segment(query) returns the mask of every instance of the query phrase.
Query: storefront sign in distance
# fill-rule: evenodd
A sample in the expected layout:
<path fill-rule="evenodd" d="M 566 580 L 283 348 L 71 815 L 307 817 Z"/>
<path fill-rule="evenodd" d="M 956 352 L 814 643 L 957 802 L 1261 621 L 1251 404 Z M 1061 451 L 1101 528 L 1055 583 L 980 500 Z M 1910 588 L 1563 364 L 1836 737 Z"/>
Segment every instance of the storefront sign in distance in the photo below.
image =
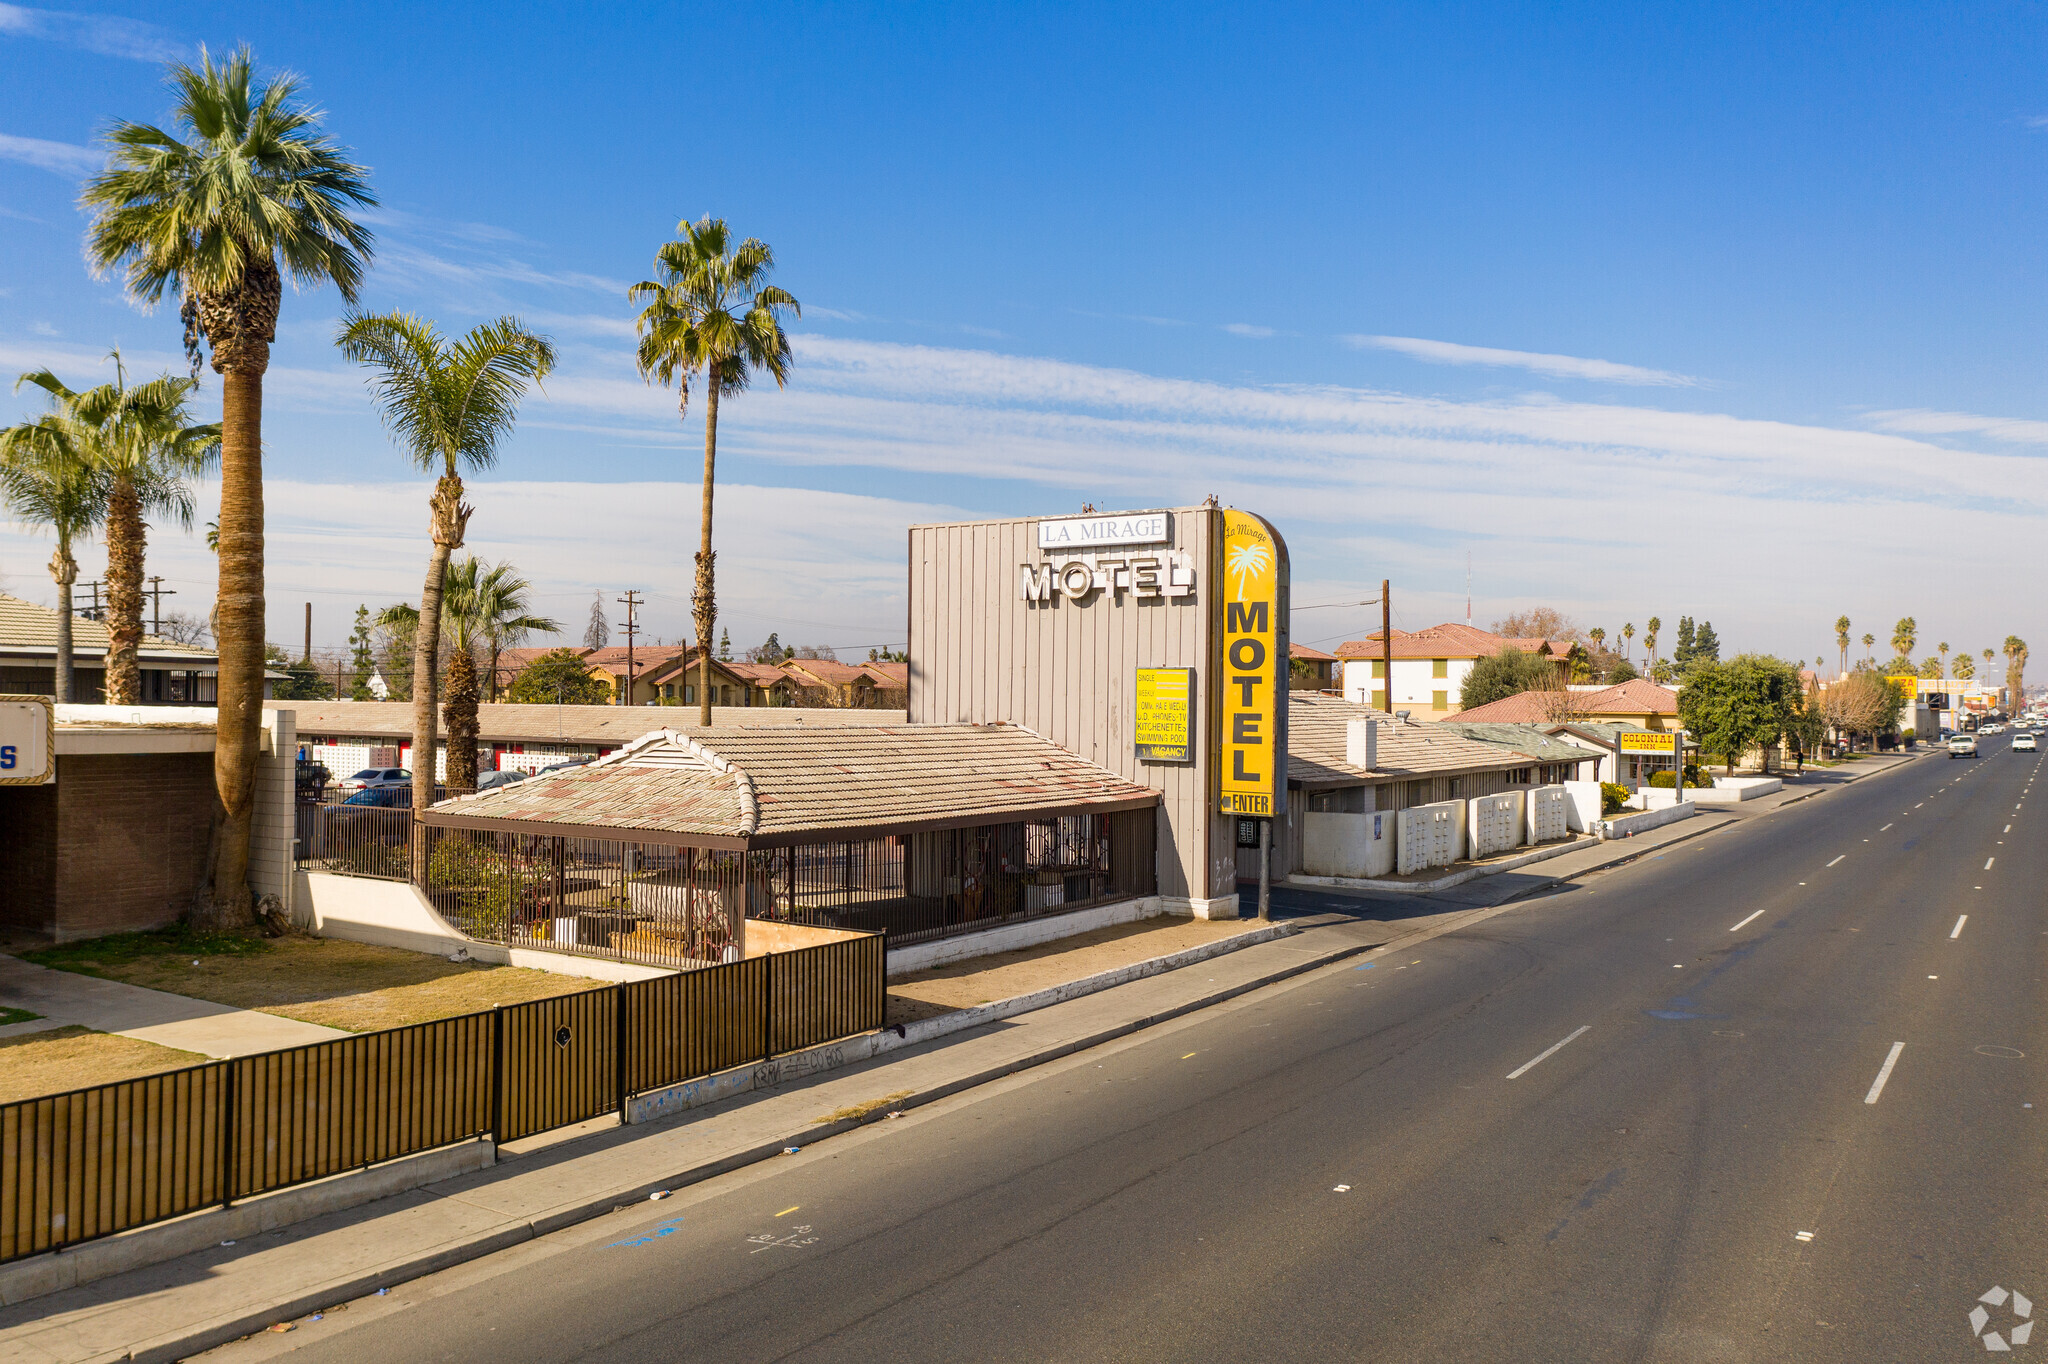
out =
<path fill-rule="evenodd" d="M 1619 734 L 1619 750 L 1626 753 L 1651 753 L 1668 754 L 1674 751 L 1675 734 L 1666 732 L 1645 732 L 1623 731 Z"/>
<path fill-rule="evenodd" d="M 1139 668 L 1136 673 L 1134 718 L 1136 755 L 1141 761 L 1161 763 L 1188 762 L 1192 757 L 1192 724 L 1195 669 L 1189 668 Z"/>

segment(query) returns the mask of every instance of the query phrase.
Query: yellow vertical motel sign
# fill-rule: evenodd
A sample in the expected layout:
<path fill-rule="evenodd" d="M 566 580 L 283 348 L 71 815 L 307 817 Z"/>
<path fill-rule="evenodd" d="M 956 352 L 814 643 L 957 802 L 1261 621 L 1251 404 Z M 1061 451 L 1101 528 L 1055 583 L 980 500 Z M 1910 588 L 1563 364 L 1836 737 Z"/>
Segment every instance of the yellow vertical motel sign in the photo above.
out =
<path fill-rule="evenodd" d="M 1240 511 L 1224 510 L 1223 519 L 1221 586 L 1217 595 L 1223 606 L 1219 681 L 1216 687 L 1220 725 L 1218 747 L 1219 813 L 1274 819 L 1285 814 L 1287 750 L 1286 735 L 1286 690 L 1288 682 L 1287 607 L 1288 562 L 1284 541 L 1262 518 Z"/>

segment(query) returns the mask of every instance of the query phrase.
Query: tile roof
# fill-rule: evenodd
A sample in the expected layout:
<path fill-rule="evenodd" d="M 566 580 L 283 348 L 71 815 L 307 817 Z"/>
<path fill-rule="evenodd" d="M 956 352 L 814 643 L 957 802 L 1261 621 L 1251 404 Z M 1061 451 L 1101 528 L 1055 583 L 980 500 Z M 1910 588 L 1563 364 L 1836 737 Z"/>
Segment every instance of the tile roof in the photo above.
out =
<path fill-rule="evenodd" d="M 478 706 L 479 739 L 488 742 L 528 742 L 544 744 L 622 745 L 660 726 L 695 729 L 695 707 L 641 707 L 499 703 L 485 703 Z M 410 740 L 412 730 L 411 703 L 292 700 L 265 700 L 266 709 L 295 711 L 297 733 L 302 736 L 366 737 Z M 713 706 L 714 727 L 739 725 L 760 726 L 805 725 L 815 728 L 862 727 L 905 723 L 903 710 L 823 708 Z"/>
<path fill-rule="evenodd" d="M 1472 771 L 1498 771 L 1526 765 L 1529 758 L 1462 737 L 1435 724 L 1403 724 L 1370 706 L 1312 692 L 1289 692 L 1289 782 L 1322 785 L 1353 783 L 1362 777 L 1383 780 Z M 1380 719 L 1377 743 L 1378 767 L 1367 771 L 1347 764 L 1347 722 L 1353 719 Z"/>
<path fill-rule="evenodd" d="M 731 673 L 760 687 L 770 687 L 778 683 L 788 683 L 795 686 L 795 680 L 778 665 L 763 663 L 734 662 L 721 665 Z"/>
<path fill-rule="evenodd" d="M 1338 656 L 1303 645 L 1290 642 L 1290 658 L 1315 661 L 1335 661 Z"/>
<path fill-rule="evenodd" d="M 841 686 L 867 680 L 871 681 L 860 667 L 823 659 L 788 659 L 781 665 L 783 669 L 797 676 L 800 684 L 804 683 L 806 674 L 817 683 L 832 686 Z"/>
<path fill-rule="evenodd" d="M 955 725 L 854 728 L 730 727 L 697 732 L 655 731 L 590 765 L 437 804 L 424 814 L 427 822 L 489 828 L 498 820 L 589 830 L 735 840 L 754 846 L 809 842 L 870 830 L 906 831 L 1082 812 L 1141 808 L 1158 803 L 1159 792 L 1101 768 L 1016 725 Z"/>
<path fill-rule="evenodd" d="M 55 658 L 59 611 L 0 592 L 0 654 L 31 654 Z M 139 652 L 144 660 L 213 665 L 217 659 L 215 651 L 179 644 L 145 633 Z M 74 657 L 83 662 L 94 662 L 104 656 L 109 644 L 109 631 L 104 623 L 74 616 L 72 624 Z"/>
<path fill-rule="evenodd" d="M 1635 679 L 1601 690 L 1560 692 L 1539 690 L 1519 693 L 1476 708 L 1466 709 L 1449 718 L 1464 722 L 1549 723 L 1608 715 L 1677 715 L 1675 693 L 1645 679 Z"/>
<path fill-rule="evenodd" d="M 1445 623 L 1414 632 L 1394 631 L 1392 654 L 1397 659 L 1434 658 L 1474 658 L 1491 656 L 1511 647 L 1530 653 L 1548 653 L 1562 658 L 1572 647 L 1568 640 L 1512 639 L 1457 623 Z M 1375 632 L 1364 639 L 1340 644 L 1335 655 L 1341 659 L 1370 659 L 1382 657 L 1380 632 Z"/>
<path fill-rule="evenodd" d="M 1667 715 L 1677 715 L 1676 692 L 1644 678 L 1636 678 L 1586 697 L 1583 705 L 1590 713 L 1637 713 Z"/>
<path fill-rule="evenodd" d="M 878 660 L 860 664 L 861 670 L 872 676 L 878 685 L 893 689 L 905 689 L 908 684 L 908 662 Z"/>
<path fill-rule="evenodd" d="M 1532 690 L 1511 695 L 1483 705 L 1467 709 L 1446 717 L 1446 721 L 1463 721 L 1469 723 L 1485 723 L 1536 724 L 1563 718 L 1569 713 L 1564 708 L 1568 697 L 1573 711 L 1584 712 L 1583 693 L 1564 693 L 1554 690 Z"/>

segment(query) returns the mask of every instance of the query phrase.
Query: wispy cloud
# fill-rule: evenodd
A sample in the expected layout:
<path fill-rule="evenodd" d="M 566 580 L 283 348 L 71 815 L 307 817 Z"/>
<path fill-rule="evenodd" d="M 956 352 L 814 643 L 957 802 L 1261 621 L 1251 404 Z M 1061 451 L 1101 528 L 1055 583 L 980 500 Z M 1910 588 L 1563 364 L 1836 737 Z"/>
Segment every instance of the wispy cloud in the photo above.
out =
<path fill-rule="evenodd" d="M 11 135 L 0 133 L 0 159 L 16 161 L 58 174 L 77 177 L 95 173 L 105 165 L 104 154 L 86 146 Z"/>
<path fill-rule="evenodd" d="M 1221 329 L 1227 333 L 1239 337 L 1253 339 L 1267 339 L 1276 335 L 1275 329 L 1271 327 L 1240 322 L 1224 324 Z"/>
<path fill-rule="evenodd" d="M 32 38 L 55 42 L 103 55 L 152 62 L 165 61 L 184 55 L 184 50 L 159 26 L 118 17 L 36 9 L 0 3 L 0 36 Z"/>
<path fill-rule="evenodd" d="M 1682 374 L 1597 359 L 1478 346 L 1409 337 L 1356 334 L 1339 338 L 1350 346 L 1393 351 L 1427 363 L 1519 368 L 1551 376 L 1646 386 L 1697 386 L 1701 381 Z"/>
<path fill-rule="evenodd" d="M 1867 414 L 1867 420 L 1878 429 L 1924 435 L 1978 435 L 2013 444 L 2048 445 L 2048 421 L 1984 416 L 1975 414 L 1921 409 L 1877 410 Z"/>

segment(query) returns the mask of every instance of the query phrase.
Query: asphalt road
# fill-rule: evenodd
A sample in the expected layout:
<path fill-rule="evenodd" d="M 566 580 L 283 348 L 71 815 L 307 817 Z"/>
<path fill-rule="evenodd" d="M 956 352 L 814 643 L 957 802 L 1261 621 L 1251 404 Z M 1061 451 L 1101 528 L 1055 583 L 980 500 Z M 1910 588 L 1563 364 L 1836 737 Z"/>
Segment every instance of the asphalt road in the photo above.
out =
<path fill-rule="evenodd" d="M 1968 1313 L 1994 1285 L 2048 1301 L 2042 1021 L 2044 855 L 2032 790 L 2042 761 L 1994 737 L 1974 763 L 1930 756 L 1553 893 L 1394 959 L 1330 969 L 740 1173 L 372 1298 L 295 1333 L 222 1348 L 223 1360 L 293 1349 L 314 1360 L 848 1360 L 1919 1361 L 1983 1356 Z M 1990 1331 L 2021 1324 L 2011 1298 L 1986 1308 Z"/>

